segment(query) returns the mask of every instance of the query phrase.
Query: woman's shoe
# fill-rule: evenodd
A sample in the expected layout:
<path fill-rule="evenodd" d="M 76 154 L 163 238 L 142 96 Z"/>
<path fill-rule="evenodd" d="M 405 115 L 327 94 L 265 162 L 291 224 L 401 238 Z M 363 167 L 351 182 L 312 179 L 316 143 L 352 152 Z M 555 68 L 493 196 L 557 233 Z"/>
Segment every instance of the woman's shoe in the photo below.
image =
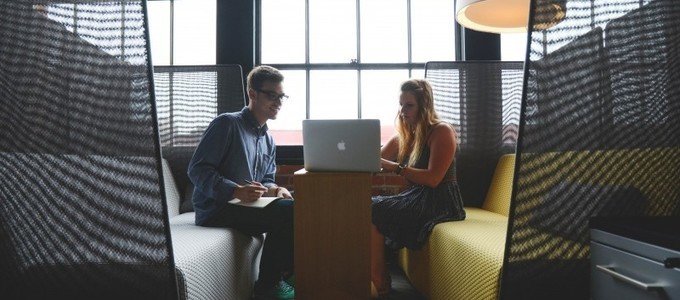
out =
<path fill-rule="evenodd" d="M 371 280 L 371 283 L 370 288 L 371 286 L 370 295 L 371 299 L 378 299 L 379 296 L 376 288 L 373 282 Z"/>
<path fill-rule="evenodd" d="M 371 281 L 371 298 L 374 299 L 387 299 L 389 295 L 391 288 L 391 279 L 389 275 L 387 275 L 385 281 L 382 286 L 378 287 Z"/>

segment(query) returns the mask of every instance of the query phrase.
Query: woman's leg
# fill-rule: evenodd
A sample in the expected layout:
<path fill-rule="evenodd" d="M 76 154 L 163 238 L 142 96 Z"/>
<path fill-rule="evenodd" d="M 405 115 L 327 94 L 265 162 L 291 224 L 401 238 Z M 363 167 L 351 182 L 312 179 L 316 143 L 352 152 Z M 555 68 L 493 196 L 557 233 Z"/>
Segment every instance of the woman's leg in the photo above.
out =
<path fill-rule="evenodd" d="M 371 224 L 371 279 L 376 288 L 379 295 L 389 293 L 389 282 L 387 276 L 384 247 L 385 247 L 385 238 L 378 230 L 375 225 Z"/>

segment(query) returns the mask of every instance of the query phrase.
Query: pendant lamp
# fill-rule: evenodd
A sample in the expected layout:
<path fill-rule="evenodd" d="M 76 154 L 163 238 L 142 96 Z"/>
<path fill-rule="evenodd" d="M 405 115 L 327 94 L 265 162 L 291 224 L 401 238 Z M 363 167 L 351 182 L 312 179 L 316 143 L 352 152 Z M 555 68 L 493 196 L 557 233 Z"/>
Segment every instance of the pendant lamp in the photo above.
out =
<path fill-rule="evenodd" d="M 456 19 L 464 27 L 483 32 L 498 33 L 525 32 L 527 31 L 529 13 L 531 0 L 456 0 Z M 534 30 L 542 30 L 550 28 L 563 20 L 566 14 L 566 0 L 535 0 L 536 4 L 534 23 Z"/>

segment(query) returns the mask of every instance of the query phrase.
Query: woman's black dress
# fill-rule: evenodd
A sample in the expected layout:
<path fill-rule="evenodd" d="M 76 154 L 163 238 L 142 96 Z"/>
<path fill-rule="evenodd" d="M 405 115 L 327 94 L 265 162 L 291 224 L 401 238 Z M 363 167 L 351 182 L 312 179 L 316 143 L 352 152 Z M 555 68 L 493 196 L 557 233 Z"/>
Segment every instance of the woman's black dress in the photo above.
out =
<path fill-rule="evenodd" d="M 442 181 L 437 187 L 433 188 L 423 185 L 411 184 L 402 192 L 397 195 L 389 196 L 376 196 L 372 198 L 372 221 L 386 238 L 388 245 L 393 248 L 406 247 L 410 249 L 420 249 L 425 243 L 430 233 L 435 225 L 441 222 L 461 220 L 465 219 L 465 212 L 463 208 L 463 203 L 456 178 L 455 159 L 449 167 Z M 414 167 L 423 169 L 427 169 L 430 153 L 430 148 L 426 145 Z"/>

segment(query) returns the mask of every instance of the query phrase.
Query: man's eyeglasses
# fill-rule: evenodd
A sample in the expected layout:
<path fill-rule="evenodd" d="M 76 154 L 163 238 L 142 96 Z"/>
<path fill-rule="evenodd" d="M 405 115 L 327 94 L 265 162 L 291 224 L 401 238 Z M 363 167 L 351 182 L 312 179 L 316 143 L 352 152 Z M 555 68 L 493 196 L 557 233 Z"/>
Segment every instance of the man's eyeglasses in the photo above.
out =
<path fill-rule="evenodd" d="M 268 91 L 256 89 L 256 91 L 262 93 L 266 94 L 271 101 L 280 101 L 287 100 L 289 96 L 285 94 L 279 94 L 273 91 Z"/>

